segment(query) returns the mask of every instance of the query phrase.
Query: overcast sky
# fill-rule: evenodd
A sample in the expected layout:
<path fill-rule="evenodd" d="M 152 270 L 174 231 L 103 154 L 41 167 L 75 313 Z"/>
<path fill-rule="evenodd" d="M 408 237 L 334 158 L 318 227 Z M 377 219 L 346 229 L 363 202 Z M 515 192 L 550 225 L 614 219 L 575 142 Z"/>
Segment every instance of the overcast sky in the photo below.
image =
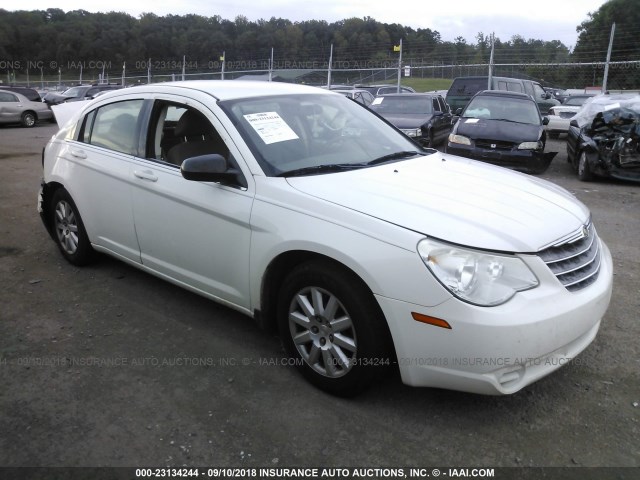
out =
<path fill-rule="evenodd" d="M 492 31 L 503 41 L 508 41 L 513 35 L 520 35 L 526 39 L 559 40 L 569 47 L 576 46 L 576 27 L 588 18 L 588 13 L 597 11 L 606 0 L 383 0 L 178 0 L 111 0 L 107 2 L 94 2 L 83 0 L 27 0 L 22 2 L 12 2 L 10 10 L 45 10 L 49 8 L 59 8 L 65 11 L 81 9 L 89 11 L 122 11 L 136 17 L 144 12 L 152 12 L 161 16 L 169 14 L 197 14 L 209 17 L 216 15 L 232 21 L 240 14 L 253 21 L 260 19 L 281 18 L 293 21 L 314 20 L 324 20 L 330 23 L 354 17 L 361 18 L 368 16 L 382 23 L 395 23 L 414 28 L 428 28 L 439 31 L 443 40 L 451 40 L 461 35 L 470 43 L 475 43 L 475 36 L 479 31 L 489 35 Z"/>

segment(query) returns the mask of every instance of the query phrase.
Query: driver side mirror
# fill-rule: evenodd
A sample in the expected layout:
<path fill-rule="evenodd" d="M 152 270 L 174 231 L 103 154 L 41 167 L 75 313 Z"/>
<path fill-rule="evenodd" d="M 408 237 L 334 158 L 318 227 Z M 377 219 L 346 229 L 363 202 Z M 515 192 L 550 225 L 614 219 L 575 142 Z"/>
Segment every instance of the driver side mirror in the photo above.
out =
<path fill-rule="evenodd" d="M 181 174 L 187 180 L 195 181 L 212 182 L 235 185 L 243 185 L 240 179 L 241 175 L 239 171 L 235 169 L 229 168 L 227 160 L 222 155 L 216 154 L 207 154 L 185 159 L 181 165 Z"/>

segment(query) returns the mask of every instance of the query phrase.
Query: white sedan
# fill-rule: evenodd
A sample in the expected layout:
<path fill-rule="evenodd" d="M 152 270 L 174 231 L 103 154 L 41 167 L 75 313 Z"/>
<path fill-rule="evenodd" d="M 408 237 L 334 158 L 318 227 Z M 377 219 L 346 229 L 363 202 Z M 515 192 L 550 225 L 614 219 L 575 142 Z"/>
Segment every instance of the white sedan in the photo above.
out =
<path fill-rule="evenodd" d="M 584 104 L 594 98 L 594 95 L 574 95 L 568 97 L 563 104 L 551 107 L 548 114 L 549 122 L 546 127 L 548 134 L 553 138 L 558 138 L 561 133 L 567 133 L 569 129 L 569 125 L 571 120 Z"/>
<path fill-rule="evenodd" d="M 50 120 L 54 117 L 51 110 L 45 103 L 31 101 L 26 97 L 19 93 L 7 90 L 0 90 L 0 124 L 20 124 L 24 127 L 34 127 L 39 120 Z"/>
<path fill-rule="evenodd" d="M 298 85 L 240 81 L 196 81 L 135 87 L 109 93 L 84 105 L 46 146 L 39 209 L 45 225 L 65 258 L 73 264 L 84 265 L 100 251 L 255 318 L 261 326 L 277 328 L 287 351 L 307 379 L 320 388 L 338 395 L 355 395 L 391 369 L 399 369 L 404 383 L 488 394 L 511 394 L 562 366 L 588 346 L 595 337 L 610 300 L 612 285 L 612 260 L 608 249 L 598 236 L 588 209 L 566 190 L 539 179 L 475 161 L 423 149 L 367 109 L 337 93 Z"/>

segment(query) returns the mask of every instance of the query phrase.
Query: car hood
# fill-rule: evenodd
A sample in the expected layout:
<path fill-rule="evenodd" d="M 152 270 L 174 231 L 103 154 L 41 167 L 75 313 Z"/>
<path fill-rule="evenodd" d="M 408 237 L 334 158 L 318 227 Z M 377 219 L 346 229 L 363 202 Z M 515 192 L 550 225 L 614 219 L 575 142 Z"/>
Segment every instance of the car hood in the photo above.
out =
<path fill-rule="evenodd" d="M 410 115 L 406 114 L 383 114 L 381 116 L 398 128 L 408 129 L 411 128 L 416 128 L 420 127 L 428 122 L 432 119 L 433 115 L 431 114 Z"/>
<path fill-rule="evenodd" d="M 61 94 L 53 92 L 49 92 L 42 98 L 46 101 L 53 102 L 63 102 L 67 100 L 72 97 L 67 97 Z"/>
<path fill-rule="evenodd" d="M 491 250 L 513 252 L 536 252 L 554 243 L 578 229 L 589 220 L 589 213 L 586 207 L 567 191 L 549 182 L 488 164 L 441 153 L 410 160 L 340 173 L 300 177 L 288 177 L 288 182 L 294 188 L 304 193 L 420 233 L 458 244 Z"/>
<path fill-rule="evenodd" d="M 472 139 L 477 139 L 479 138 L 505 141 L 515 143 L 519 143 L 527 141 L 536 141 L 540 139 L 543 129 L 542 125 L 528 124 L 505 121 L 484 119 L 460 118 L 456 125 L 456 133 Z"/>

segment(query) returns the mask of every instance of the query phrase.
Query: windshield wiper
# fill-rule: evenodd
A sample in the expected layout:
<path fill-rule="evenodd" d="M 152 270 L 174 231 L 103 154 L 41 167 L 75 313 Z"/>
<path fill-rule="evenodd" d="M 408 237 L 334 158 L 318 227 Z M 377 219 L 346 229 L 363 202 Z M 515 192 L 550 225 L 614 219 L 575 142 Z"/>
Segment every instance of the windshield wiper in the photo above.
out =
<path fill-rule="evenodd" d="M 510 119 L 500 118 L 492 118 L 489 120 L 503 121 L 513 123 L 529 123 L 527 122 L 519 121 Z"/>
<path fill-rule="evenodd" d="M 300 176 L 344 171 L 366 167 L 366 164 L 357 163 L 355 164 L 327 164 L 305 167 L 283 172 L 276 175 L 276 176 L 281 177 Z"/>
<path fill-rule="evenodd" d="M 423 153 L 416 151 L 401 151 L 385 155 L 370 161 L 364 164 L 370 166 L 375 165 L 391 161 L 410 157 L 418 155 L 423 155 Z"/>
<path fill-rule="evenodd" d="M 282 177 L 299 176 L 337 172 L 369 167 L 375 165 L 391 161 L 425 154 L 424 152 L 412 151 L 401 151 L 385 155 L 370 161 L 361 163 L 353 163 L 327 164 L 305 167 L 280 173 L 275 176 Z"/>

